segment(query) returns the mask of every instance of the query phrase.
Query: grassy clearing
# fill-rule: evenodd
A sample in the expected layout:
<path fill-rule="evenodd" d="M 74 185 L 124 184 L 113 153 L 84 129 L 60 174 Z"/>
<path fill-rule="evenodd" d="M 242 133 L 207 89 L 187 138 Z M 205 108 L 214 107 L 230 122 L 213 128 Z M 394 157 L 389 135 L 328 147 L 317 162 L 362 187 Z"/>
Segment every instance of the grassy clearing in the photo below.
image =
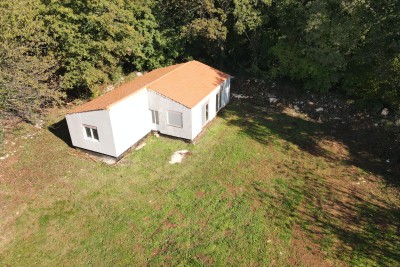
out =
<path fill-rule="evenodd" d="M 6 220 L 0 225 L 4 241 L 0 245 L 0 264 L 15 266 L 91 265 L 95 266 L 126 265 L 183 265 L 190 266 L 219 265 L 282 266 L 319 264 L 394 265 L 399 254 L 395 246 L 400 246 L 396 219 L 398 207 L 397 190 L 388 192 L 381 178 L 348 163 L 344 155 L 340 158 L 321 135 L 322 125 L 280 113 L 260 111 L 243 104 L 233 103 L 212 124 L 196 145 L 166 138 L 150 137 L 142 150 L 131 153 L 115 166 L 109 166 L 81 156 L 49 131 L 37 131 L 34 137 L 20 142 L 19 154 L 2 163 L 1 197 L 0 204 L 8 203 L 2 214 Z M 168 161 L 173 152 L 182 149 L 188 149 L 193 153 L 180 165 L 170 165 Z M 384 222 L 377 224 L 370 215 L 381 215 L 380 211 L 391 206 L 394 210 L 385 210 Z M 368 187 L 353 187 L 360 177 L 368 177 Z M 351 208 L 334 208 L 340 204 L 347 205 L 349 201 Z M 374 193 L 374 202 L 368 198 L 370 192 Z M 380 242 L 372 246 L 372 241 L 379 237 Z M 390 203 L 385 196 L 393 196 Z M 363 221 L 352 221 L 355 217 Z"/>

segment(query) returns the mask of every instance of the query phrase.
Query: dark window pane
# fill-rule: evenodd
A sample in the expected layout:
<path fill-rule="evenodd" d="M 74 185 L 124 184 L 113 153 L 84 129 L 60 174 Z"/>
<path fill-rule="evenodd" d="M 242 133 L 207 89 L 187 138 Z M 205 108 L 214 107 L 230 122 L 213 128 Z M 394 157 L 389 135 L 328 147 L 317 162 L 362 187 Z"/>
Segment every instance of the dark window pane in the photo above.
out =
<path fill-rule="evenodd" d="M 92 138 L 91 131 L 91 129 L 87 127 L 85 127 L 86 134 L 88 138 Z"/>
<path fill-rule="evenodd" d="M 96 140 L 99 140 L 98 132 L 97 129 L 92 129 L 93 134 L 93 138 Z"/>
<path fill-rule="evenodd" d="M 158 126 L 159 122 L 159 112 L 157 111 L 153 112 L 155 113 L 154 116 L 155 114 L 154 118 L 155 116 L 155 122 Z"/>

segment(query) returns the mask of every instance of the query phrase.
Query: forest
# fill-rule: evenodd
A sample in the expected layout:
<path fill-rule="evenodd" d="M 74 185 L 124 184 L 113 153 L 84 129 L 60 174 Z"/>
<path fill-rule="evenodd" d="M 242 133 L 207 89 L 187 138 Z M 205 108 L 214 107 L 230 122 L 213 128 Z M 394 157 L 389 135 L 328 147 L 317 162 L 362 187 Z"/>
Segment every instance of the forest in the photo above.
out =
<path fill-rule="evenodd" d="M 390 0 L 198 0 L 191 1 L 181 0 L 21 0 L 17 1 L 1 0 L 0 6 L 0 116 L 16 116 L 32 123 L 40 114 L 42 109 L 78 98 L 86 99 L 98 95 L 102 85 L 116 82 L 133 71 L 144 71 L 192 59 L 196 59 L 236 75 L 255 77 L 267 80 L 281 79 L 293 82 L 299 90 L 322 93 L 337 92 L 367 108 L 379 104 L 398 112 L 400 105 L 400 1 Z"/>

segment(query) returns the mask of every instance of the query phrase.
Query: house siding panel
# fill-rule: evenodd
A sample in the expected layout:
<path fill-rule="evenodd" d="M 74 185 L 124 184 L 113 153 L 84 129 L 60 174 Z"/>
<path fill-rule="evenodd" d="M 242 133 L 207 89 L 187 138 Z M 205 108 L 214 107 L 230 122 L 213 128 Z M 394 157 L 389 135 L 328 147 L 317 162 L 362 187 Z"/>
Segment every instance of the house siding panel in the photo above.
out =
<path fill-rule="evenodd" d="M 142 90 L 135 94 L 112 106 L 109 112 L 110 112 L 112 131 L 114 135 L 116 151 L 117 156 L 121 155 L 124 152 L 136 143 L 150 132 L 152 128 L 152 122 L 151 113 L 149 110 L 147 98 L 148 93 L 147 90 Z"/>
<path fill-rule="evenodd" d="M 95 111 L 80 113 L 66 115 L 66 119 L 71 138 L 72 144 L 76 147 L 81 148 L 116 157 L 116 153 L 114 141 L 114 137 L 111 128 L 111 124 L 109 114 L 105 109 L 101 111 Z M 99 137 L 99 141 L 91 140 L 88 138 L 86 136 L 84 125 L 88 125 L 96 127 L 98 132 Z"/>
<path fill-rule="evenodd" d="M 191 141 L 202 131 L 203 127 L 207 122 L 212 120 L 217 115 L 216 108 L 216 97 L 217 93 L 221 90 L 221 109 L 226 106 L 229 102 L 230 98 L 230 79 L 229 78 L 211 92 L 210 94 L 201 101 L 194 107 L 193 107 L 191 111 L 192 119 L 193 123 L 192 124 L 192 132 Z M 209 109 L 208 120 L 206 123 L 204 120 L 205 116 L 205 112 L 204 107 L 207 102 L 209 105 Z"/>
<path fill-rule="evenodd" d="M 191 130 L 192 126 L 191 112 L 190 109 L 174 101 L 155 92 L 151 90 L 148 90 L 148 97 L 149 109 L 155 110 L 159 110 L 159 125 L 152 125 L 153 129 L 158 131 L 163 134 L 164 134 L 191 140 L 192 132 Z M 182 112 L 182 120 L 183 128 L 173 126 L 168 124 L 168 111 Z"/>

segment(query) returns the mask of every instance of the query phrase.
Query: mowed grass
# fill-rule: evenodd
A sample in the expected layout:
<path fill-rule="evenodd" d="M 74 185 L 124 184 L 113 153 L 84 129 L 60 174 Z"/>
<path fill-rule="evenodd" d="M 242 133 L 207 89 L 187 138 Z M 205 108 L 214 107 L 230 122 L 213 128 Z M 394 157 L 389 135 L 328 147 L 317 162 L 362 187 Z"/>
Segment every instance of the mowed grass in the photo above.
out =
<path fill-rule="evenodd" d="M 116 165 L 110 166 L 83 156 L 47 130 L 42 130 L 32 139 L 25 141 L 16 161 L 3 168 L 4 174 L 16 177 L 12 184 L 3 182 L 0 188 L 7 201 L 19 201 L 20 205 L 15 208 L 13 212 L 23 206 L 13 222 L 2 230 L 13 233 L 1 249 L 0 265 L 13 266 L 141 266 L 145 265 L 156 266 L 212 266 L 240 265 L 253 266 L 273 266 L 308 265 L 306 260 L 298 259 L 297 248 L 292 244 L 295 237 L 294 225 L 300 225 L 311 241 L 317 236 L 307 231 L 314 223 L 321 227 L 325 224 L 307 218 L 303 213 L 317 215 L 324 211 L 310 200 L 317 191 L 323 198 L 330 194 L 323 177 L 336 175 L 339 169 L 347 168 L 345 162 L 330 162 L 327 158 L 311 154 L 298 146 L 308 137 L 298 136 L 292 141 L 269 125 L 275 120 L 290 125 L 283 130 L 291 132 L 291 117 L 284 118 L 256 110 L 244 111 L 239 103 L 232 103 L 220 117 L 216 118 L 195 145 L 163 137 L 148 137 L 145 148 L 130 153 Z M 312 243 L 320 244 L 323 253 L 319 257 L 331 264 L 343 262 L 375 265 L 379 263 L 392 264 L 398 255 L 394 250 L 389 254 L 381 253 L 372 257 L 362 250 L 344 253 L 339 250 L 337 244 L 352 246 L 333 233 L 331 228 L 327 228 L 324 236 Z M 182 164 L 170 165 L 169 160 L 175 150 L 188 149 L 193 153 Z M 297 127 L 314 132 L 319 131 L 318 125 L 305 121 Z M 383 242 L 398 242 L 394 227 Z M 381 232 L 375 228 L 372 237 L 381 236 Z M 356 173 L 365 173 L 360 168 Z M 25 193 L 18 195 L 19 190 Z"/>

